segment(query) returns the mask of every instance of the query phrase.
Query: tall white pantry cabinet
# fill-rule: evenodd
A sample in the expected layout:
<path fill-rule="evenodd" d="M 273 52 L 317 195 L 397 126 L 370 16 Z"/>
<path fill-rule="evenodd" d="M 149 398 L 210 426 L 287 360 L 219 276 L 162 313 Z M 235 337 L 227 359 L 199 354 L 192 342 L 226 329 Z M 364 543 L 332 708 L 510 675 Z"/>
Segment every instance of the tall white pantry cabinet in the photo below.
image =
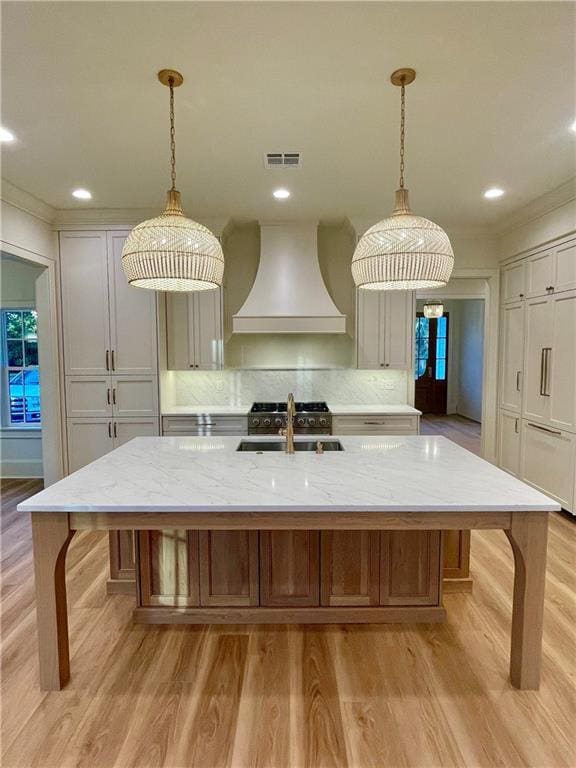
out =
<path fill-rule="evenodd" d="M 158 345 L 156 293 L 129 286 L 122 269 L 121 252 L 128 231 L 62 231 L 59 236 L 60 248 L 62 315 L 68 472 L 73 472 L 134 437 L 159 434 Z M 110 590 L 121 590 L 123 581 L 133 578 L 131 532 L 110 534 L 111 560 Z"/>
<path fill-rule="evenodd" d="M 576 239 L 573 235 L 508 263 L 502 269 L 500 352 L 500 389 L 498 435 L 498 454 L 500 466 L 556 499 L 567 510 L 576 515 Z"/>

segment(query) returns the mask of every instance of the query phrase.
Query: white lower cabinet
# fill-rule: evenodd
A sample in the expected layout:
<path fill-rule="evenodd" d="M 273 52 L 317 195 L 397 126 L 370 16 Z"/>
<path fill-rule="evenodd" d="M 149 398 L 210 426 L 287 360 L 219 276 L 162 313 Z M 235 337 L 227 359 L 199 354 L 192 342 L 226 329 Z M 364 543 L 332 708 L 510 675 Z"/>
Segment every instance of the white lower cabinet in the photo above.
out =
<path fill-rule="evenodd" d="M 498 462 L 500 467 L 513 475 L 518 476 L 520 471 L 521 437 L 522 420 L 517 414 L 504 411 L 500 411 L 500 418 L 498 438 Z"/>
<path fill-rule="evenodd" d="M 135 437 L 158 435 L 159 431 L 158 418 L 138 418 L 124 419 L 77 417 L 67 419 L 68 455 L 69 472 L 73 472 L 97 459 Z"/>
<path fill-rule="evenodd" d="M 242 436 L 248 434 L 248 417 L 243 415 L 222 415 L 200 414 L 202 415 L 178 416 L 163 416 L 162 421 L 162 435 L 167 436 Z"/>
<path fill-rule="evenodd" d="M 340 415 L 332 417 L 332 434 L 337 435 L 407 435 L 419 433 L 419 414 L 388 414 L 386 415 Z"/>
<path fill-rule="evenodd" d="M 137 437 L 158 436 L 159 432 L 159 427 L 158 418 L 132 418 L 130 419 L 118 419 L 113 421 L 113 427 L 114 447 L 118 447 Z"/>
<path fill-rule="evenodd" d="M 575 513 L 574 492 L 576 464 L 576 435 L 562 430 L 558 430 L 525 420 L 522 426 L 523 435 L 521 457 L 521 479 L 529 483 L 541 491 L 556 499 L 564 508 Z"/>
<path fill-rule="evenodd" d="M 109 418 L 71 418 L 67 419 L 68 455 L 69 472 L 73 472 L 94 461 L 113 449 L 112 423 Z"/>

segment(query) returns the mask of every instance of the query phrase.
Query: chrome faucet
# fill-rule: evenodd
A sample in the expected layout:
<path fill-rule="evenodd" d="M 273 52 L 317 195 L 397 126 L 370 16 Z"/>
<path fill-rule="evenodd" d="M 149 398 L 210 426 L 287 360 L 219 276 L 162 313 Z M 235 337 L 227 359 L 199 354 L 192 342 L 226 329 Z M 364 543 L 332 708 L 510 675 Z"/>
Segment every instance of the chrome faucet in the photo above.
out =
<path fill-rule="evenodd" d="M 294 444 L 294 422 L 296 410 L 295 405 L 294 397 L 292 393 L 290 393 L 287 399 L 286 428 L 278 430 L 280 435 L 286 437 L 286 447 L 285 449 L 286 453 L 291 454 L 295 453 Z"/>

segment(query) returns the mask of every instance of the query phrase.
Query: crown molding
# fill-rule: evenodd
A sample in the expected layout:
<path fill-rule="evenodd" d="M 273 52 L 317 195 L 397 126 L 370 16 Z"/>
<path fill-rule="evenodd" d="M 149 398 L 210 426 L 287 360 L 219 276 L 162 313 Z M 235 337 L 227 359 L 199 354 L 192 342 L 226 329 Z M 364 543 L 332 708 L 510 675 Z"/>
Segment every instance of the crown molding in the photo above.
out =
<path fill-rule="evenodd" d="M 142 221 L 159 216 L 161 212 L 158 208 L 128 209 L 96 209 L 84 208 L 82 209 L 61 209 L 56 211 L 56 216 L 52 223 L 55 230 L 72 229 L 80 229 L 88 227 L 99 229 L 130 229 Z M 203 218 L 197 217 L 198 222 L 212 231 L 215 235 L 219 236 L 228 223 L 229 218 Z"/>
<path fill-rule="evenodd" d="M 51 225 L 55 221 L 57 211 L 46 203 L 14 185 L 2 177 L 1 186 L 0 199 L 4 202 L 29 214 Z"/>
<path fill-rule="evenodd" d="M 538 219 L 576 199 L 576 177 L 572 177 L 562 184 L 533 200 L 506 217 L 504 222 L 494 228 L 493 234 L 497 236 L 503 236 L 533 221 Z"/>

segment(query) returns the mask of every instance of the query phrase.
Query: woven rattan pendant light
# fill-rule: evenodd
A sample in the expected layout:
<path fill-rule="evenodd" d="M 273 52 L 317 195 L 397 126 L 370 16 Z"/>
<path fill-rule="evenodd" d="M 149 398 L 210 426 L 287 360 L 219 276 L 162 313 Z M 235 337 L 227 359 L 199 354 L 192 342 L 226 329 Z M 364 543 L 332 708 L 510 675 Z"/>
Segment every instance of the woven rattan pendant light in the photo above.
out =
<path fill-rule="evenodd" d="M 391 83 L 401 88 L 400 187 L 396 192 L 395 208 L 391 216 L 379 222 L 366 231 L 359 240 L 352 259 L 352 276 L 357 287 L 380 290 L 407 290 L 445 286 L 452 272 L 454 258 L 452 248 L 448 237 L 442 228 L 428 219 L 415 215 L 409 207 L 408 190 L 404 188 L 405 86 L 414 81 L 416 74 L 413 69 L 404 68 L 395 71 L 391 76 Z"/>
<path fill-rule="evenodd" d="M 167 194 L 166 208 L 160 216 L 140 223 L 131 231 L 125 242 L 122 253 L 122 266 L 129 282 L 133 286 L 160 291 L 197 291 L 221 287 L 224 268 L 224 256 L 218 239 L 204 226 L 184 216 L 180 200 L 180 194 L 176 189 L 174 111 L 174 88 L 182 85 L 183 77 L 178 71 L 164 69 L 158 73 L 158 80 L 170 88 L 171 188 Z"/>

